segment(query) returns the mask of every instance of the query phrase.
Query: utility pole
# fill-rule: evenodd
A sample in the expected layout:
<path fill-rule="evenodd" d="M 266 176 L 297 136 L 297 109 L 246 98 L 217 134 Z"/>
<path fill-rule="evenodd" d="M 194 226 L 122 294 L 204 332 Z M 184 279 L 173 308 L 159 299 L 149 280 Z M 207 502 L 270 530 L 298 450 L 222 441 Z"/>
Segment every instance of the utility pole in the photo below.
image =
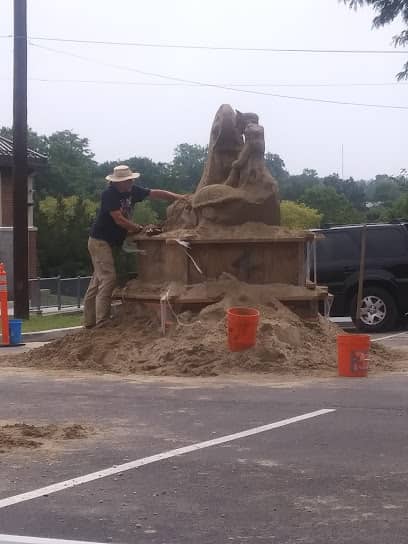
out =
<path fill-rule="evenodd" d="M 342 144 L 341 147 L 341 178 L 343 181 L 344 177 L 344 144 Z"/>
<path fill-rule="evenodd" d="M 13 251 L 14 273 L 14 316 L 18 318 L 29 318 L 28 270 L 28 214 L 27 181 L 28 174 L 27 153 L 27 0 L 14 0 L 14 78 L 13 101 L 13 223 Z"/>

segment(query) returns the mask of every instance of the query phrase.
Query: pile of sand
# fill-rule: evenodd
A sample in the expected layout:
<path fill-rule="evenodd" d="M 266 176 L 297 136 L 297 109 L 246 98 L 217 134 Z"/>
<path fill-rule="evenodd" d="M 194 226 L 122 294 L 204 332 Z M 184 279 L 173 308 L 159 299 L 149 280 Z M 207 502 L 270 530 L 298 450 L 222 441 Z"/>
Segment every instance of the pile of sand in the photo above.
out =
<path fill-rule="evenodd" d="M 81 425 L 76 424 L 61 426 L 53 424 L 40 426 L 22 423 L 17 423 L 0 426 L 0 453 L 4 453 L 16 448 L 40 448 L 44 443 L 44 441 L 57 441 L 83 438 L 87 436 L 89 431 Z"/>
<path fill-rule="evenodd" d="M 1 358 L 1 365 L 27 366 L 41 368 L 90 370 L 106 372 L 185 376 L 213 376 L 230 372 L 253 372 L 304 375 L 334 375 L 336 370 L 336 335 L 343 331 L 322 317 L 315 321 L 304 321 L 275 299 L 266 286 L 256 286 L 230 280 L 230 284 L 221 301 L 206 307 L 197 316 L 188 311 L 178 316 L 178 321 L 169 326 L 166 336 L 161 333 L 157 316 L 152 310 L 133 302 L 123 303 L 117 316 L 107 326 L 73 334 L 19 356 Z M 236 305 L 254 306 L 259 309 L 261 315 L 256 347 L 243 352 L 233 353 L 228 351 L 226 339 L 225 313 L 227 308 Z M 380 347 L 371 354 L 371 370 L 391 370 L 393 355 Z M 146 317 L 150 310 L 150 318 Z"/>

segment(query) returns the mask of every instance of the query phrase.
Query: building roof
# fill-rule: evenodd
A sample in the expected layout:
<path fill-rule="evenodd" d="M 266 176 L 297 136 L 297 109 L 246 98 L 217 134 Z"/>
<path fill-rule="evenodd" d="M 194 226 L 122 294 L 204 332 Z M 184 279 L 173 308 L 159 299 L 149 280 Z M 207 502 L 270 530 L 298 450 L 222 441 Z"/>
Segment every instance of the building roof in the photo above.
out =
<path fill-rule="evenodd" d="M 13 166 L 13 141 L 0 135 L 0 166 Z M 47 157 L 35 151 L 28 149 L 28 165 L 32 167 L 44 165 L 47 163 Z"/>

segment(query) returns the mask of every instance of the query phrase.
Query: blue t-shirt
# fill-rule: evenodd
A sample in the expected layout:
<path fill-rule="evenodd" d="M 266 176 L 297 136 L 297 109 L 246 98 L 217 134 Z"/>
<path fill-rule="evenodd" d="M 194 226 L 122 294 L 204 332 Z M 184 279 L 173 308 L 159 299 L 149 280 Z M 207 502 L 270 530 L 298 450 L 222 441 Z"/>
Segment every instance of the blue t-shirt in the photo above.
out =
<path fill-rule="evenodd" d="M 114 183 L 111 183 L 107 189 L 102 193 L 101 200 L 101 205 L 94 223 L 90 232 L 90 237 L 100 240 L 104 240 L 112 246 L 121 246 L 127 234 L 127 230 L 117 225 L 110 214 L 110 212 L 120 210 L 123 215 L 129 220 L 135 204 L 144 200 L 150 195 L 150 189 L 145 188 L 137 185 L 133 185 L 130 192 L 121 193 L 116 188 Z"/>

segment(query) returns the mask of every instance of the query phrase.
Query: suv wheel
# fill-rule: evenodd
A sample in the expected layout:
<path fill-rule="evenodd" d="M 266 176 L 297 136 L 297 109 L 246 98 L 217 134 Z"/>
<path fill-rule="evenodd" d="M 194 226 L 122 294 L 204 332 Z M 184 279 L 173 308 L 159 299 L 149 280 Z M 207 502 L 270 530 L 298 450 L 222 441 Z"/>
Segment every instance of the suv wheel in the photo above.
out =
<path fill-rule="evenodd" d="M 398 321 L 398 309 L 394 297 L 386 290 L 380 287 L 372 286 L 364 288 L 360 314 L 360 320 L 357 324 L 356 318 L 357 294 L 353 297 L 351 305 L 351 315 L 354 323 L 357 329 L 368 332 L 378 332 L 393 329 Z"/>

